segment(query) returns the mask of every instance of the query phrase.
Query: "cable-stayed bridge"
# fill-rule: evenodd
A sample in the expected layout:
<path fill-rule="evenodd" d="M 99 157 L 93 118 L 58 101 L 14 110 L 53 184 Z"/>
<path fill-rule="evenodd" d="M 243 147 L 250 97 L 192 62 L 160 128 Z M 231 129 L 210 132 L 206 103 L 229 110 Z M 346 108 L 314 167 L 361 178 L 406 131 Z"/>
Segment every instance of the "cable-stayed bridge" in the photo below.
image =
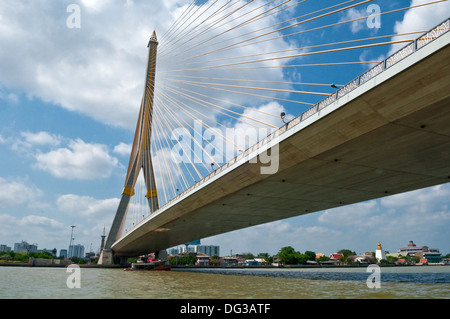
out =
<path fill-rule="evenodd" d="M 444 183 L 450 182 L 450 111 L 449 107 L 450 77 L 450 19 L 427 31 L 412 31 L 386 42 L 384 36 L 338 42 L 340 46 L 333 49 L 294 48 L 235 57 L 221 53 L 250 44 L 252 48 L 273 35 L 279 40 L 283 27 L 257 35 L 253 32 L 239 42 L 236 37 L 230 45 L 218 40 L 223 33 L 249 24 L 280 10 L 286 10 L 287 4 L 253 7 L 253 15 L 243 22 L 236 17 L 239 8 L 226 16 L 226 5 L 215 9 L 206 1 L 201 4 L 191 4 L 162 38 L 169 39 L 169 44 L 160 47 L 155 33 L 150 40 L 146 82 L 122 198 L 102 256 L 102 263 L 112 263 L 115 259 L 159 251 L 194 240 L 238 229 Z M 298 63 L 299 58 L 398 44 L 405 46 L 384 60 L 364 62 L 373 66 L 346 84 L 277 81 L 275 72 L 272 78 L 260 78 L 260 71 L 331 65 L 350 65 L 358 62 Z M 293 117 L 289 111 L 271 114 L 263 107 L 248 106 L 248 97 L 261 101 L 271 100 L 284 105 L 304 104 L 308 109 Z M 350 1 L 311 13 L 301 21 L 318 19 L 368 3 Z M 227 28 L 209 35 L 208 31 L 220 26 L 222 21 L 228 21 Z M 325 90 L 305 91 L 294 87 L 314 85 Z M 349 43 L 377 38 L 375 42 L 356 46 Z M 239 22 L 235 26 L 229 22 L 232 17 Z M 234 122 L 223 120 L 224 116 L 232 117 Z M 218 57 L 205 60 L 204 54 Z M 173 49 L 181 45 L 183 54 Z M 306 96 L 295 99 L 291 96 Z"/>

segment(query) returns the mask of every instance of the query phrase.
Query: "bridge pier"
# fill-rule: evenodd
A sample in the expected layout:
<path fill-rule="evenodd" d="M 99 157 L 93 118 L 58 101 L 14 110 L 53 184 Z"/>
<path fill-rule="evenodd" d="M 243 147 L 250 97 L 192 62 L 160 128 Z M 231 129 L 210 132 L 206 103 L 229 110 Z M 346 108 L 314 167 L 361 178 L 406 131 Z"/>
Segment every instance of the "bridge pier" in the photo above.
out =
<path fill-rule="evenodd" d="M 167 266 L 169 264 L 169 260 L 168 255 L 166 250 L 162 250 L 160 251 L 155 253 L 155 258 L 160 260 L 164 262 Z"/>
<path fill-rule="evenodd" d="M 116 257 L 111 249 L 104 249 L 101 254 L 99 260 L 99 264 L 102 265 L 119 265 L 128 266 L 129 264 L 128 260 L 129 256 L 122 256 Z"/>
<path fill-rule="evenodd" d="M 99 264 L 104 265 L 119 265 L 128 266 L 129 262 L 128 261 L 129 256 L 123 256 L 115 257 L 113 252 L 112 249 L 108 249 L 104 248 L 101 253 L 99 260 Z M 167 265 L 169 264 L 169 260 L 168 255 L 166 250 L 160 250 L 162 251 L 155 252 L 155 258 L 158 259 L 162 261 Z"/>

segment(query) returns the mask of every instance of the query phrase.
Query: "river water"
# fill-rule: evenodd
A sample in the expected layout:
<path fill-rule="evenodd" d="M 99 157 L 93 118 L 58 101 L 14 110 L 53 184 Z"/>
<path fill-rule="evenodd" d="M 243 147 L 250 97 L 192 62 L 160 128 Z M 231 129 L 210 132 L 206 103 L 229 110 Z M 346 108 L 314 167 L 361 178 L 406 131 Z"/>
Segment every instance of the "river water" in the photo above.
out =
<path fill-rule="evenodd" d="M 77 270 L 79 277 L 73 279 L 76 272 L 70 272 L 65 268 L 23 267 L 0 266 L 0 299 L 161 299 L 372 299 L 376 298 L 389 299 L 450 299 L 450 266 L 432 266 L 386 267 L 379 268 L 379 288 L 369 288 L 368 279 L 373 273 L 364 267 L 352 268 L 308 268 L 276 269 L 253 268 L 233 269 L 174 269 L 165 272 L 149 271 L 125 271 L 121 269 L 91 268 L 81 268 Z M 68 288 L 74 282 L 79 283 L 79 288 Z"/>

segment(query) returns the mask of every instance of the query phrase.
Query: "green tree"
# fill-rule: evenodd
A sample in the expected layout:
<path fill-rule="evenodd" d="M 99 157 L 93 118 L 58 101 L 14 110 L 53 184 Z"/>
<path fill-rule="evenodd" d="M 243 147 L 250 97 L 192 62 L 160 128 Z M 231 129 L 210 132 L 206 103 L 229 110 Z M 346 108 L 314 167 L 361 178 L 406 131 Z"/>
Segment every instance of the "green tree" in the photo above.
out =
<path fill-rule="evenodd" d="M 282 247 L 278 253 L 277 255 L 280 260 L 283 264 L 296 264 L 297 262 L 296 256 L 296 252 L 293 247 L 289 246 L 285 247 Z"/>
<path fill-rule="evenodd" d="M 19 252 L 14 254 L 14 258 L 13 259 L 17 261 L 28 261 L 29 259 L 29 255 L 27 253 L 23 252 Z"/>
<path fill-rule="evenodd" d="M 185 255 L 181 256 L 170 257 L 168 262 L 172 265 L 194 265 L 196 261 L 196 259 L 194 256 L 190 255 Z"/>
<path fill-rule="evenodd" d="M 386 256 L 386 258 L 388 262 L 389 263 L 393 263 L 397 262 L 399 258 L 392 256 Z"/>
<path fill-rule="evenodd" d="M 210 260 L 209 263 L 210 266 L 219 266 L 220 264 L 221 263 L 217 260 Z"/>
<path fill-rule="evenodd" d="M 304 254 L 302 254 L 299 252 L 294 250 L 294 248 L 290 246 L 288 246 L 280 249 L 279 253 L 277 255 L 280 260 L 282 263 L 287 265 L 292 264 L 290 265 L 297 264 L 304 264 L 306 263 L 308 259 L 308 255 Z"/>
<path fill-rule="evenodd" d="M 126 260 L 130 263 L 137 263 L 137 261 L 141 258 L 139 257 L 131 257 Z"/>
<path fill-rule="evenodd" d="M 352 251 L 348 249 L 342 249 L 339 251 L 337 252 L 344 255 L 344 257 L 348 258 L 349 256 L 356 255 L 356 252 Z"/>
<path fill-rule="evenodd" d="M 45 259 L 53 259 L 53 256 L 50 254 L 46 252 L 32 252 L 28 254 L 29 256 L 29 257 Z"/>
<path fill-rule="evenodd" d="M 305 251 L 305 253 L 303 253 L 307 256 L 307 260 L 315 261 L 316 257 L 316 253 L 312 251 Z"/>
<path fill-rule="evenodd" d="M 299 253 L 298 251 L 295 255 L 295 257 L 298 265 L 299 264 L 306 264 L 309 259 L 308 255 Z"/>

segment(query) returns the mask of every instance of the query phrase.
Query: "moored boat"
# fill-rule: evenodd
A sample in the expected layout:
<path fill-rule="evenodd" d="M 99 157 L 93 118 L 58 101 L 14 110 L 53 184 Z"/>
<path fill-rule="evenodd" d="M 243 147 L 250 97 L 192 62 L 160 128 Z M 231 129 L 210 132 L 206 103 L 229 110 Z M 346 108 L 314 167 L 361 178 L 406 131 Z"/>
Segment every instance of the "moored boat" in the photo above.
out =
<path fill-rule="evenodd" d="M 131 268 L 133 270 L 144 270 L 163 271 L 167 271 L 171 270 L 171 266 L 164 261 L 158 260 L 153 260 L 148 262 L 142 263 L 132 263 Z"/>

